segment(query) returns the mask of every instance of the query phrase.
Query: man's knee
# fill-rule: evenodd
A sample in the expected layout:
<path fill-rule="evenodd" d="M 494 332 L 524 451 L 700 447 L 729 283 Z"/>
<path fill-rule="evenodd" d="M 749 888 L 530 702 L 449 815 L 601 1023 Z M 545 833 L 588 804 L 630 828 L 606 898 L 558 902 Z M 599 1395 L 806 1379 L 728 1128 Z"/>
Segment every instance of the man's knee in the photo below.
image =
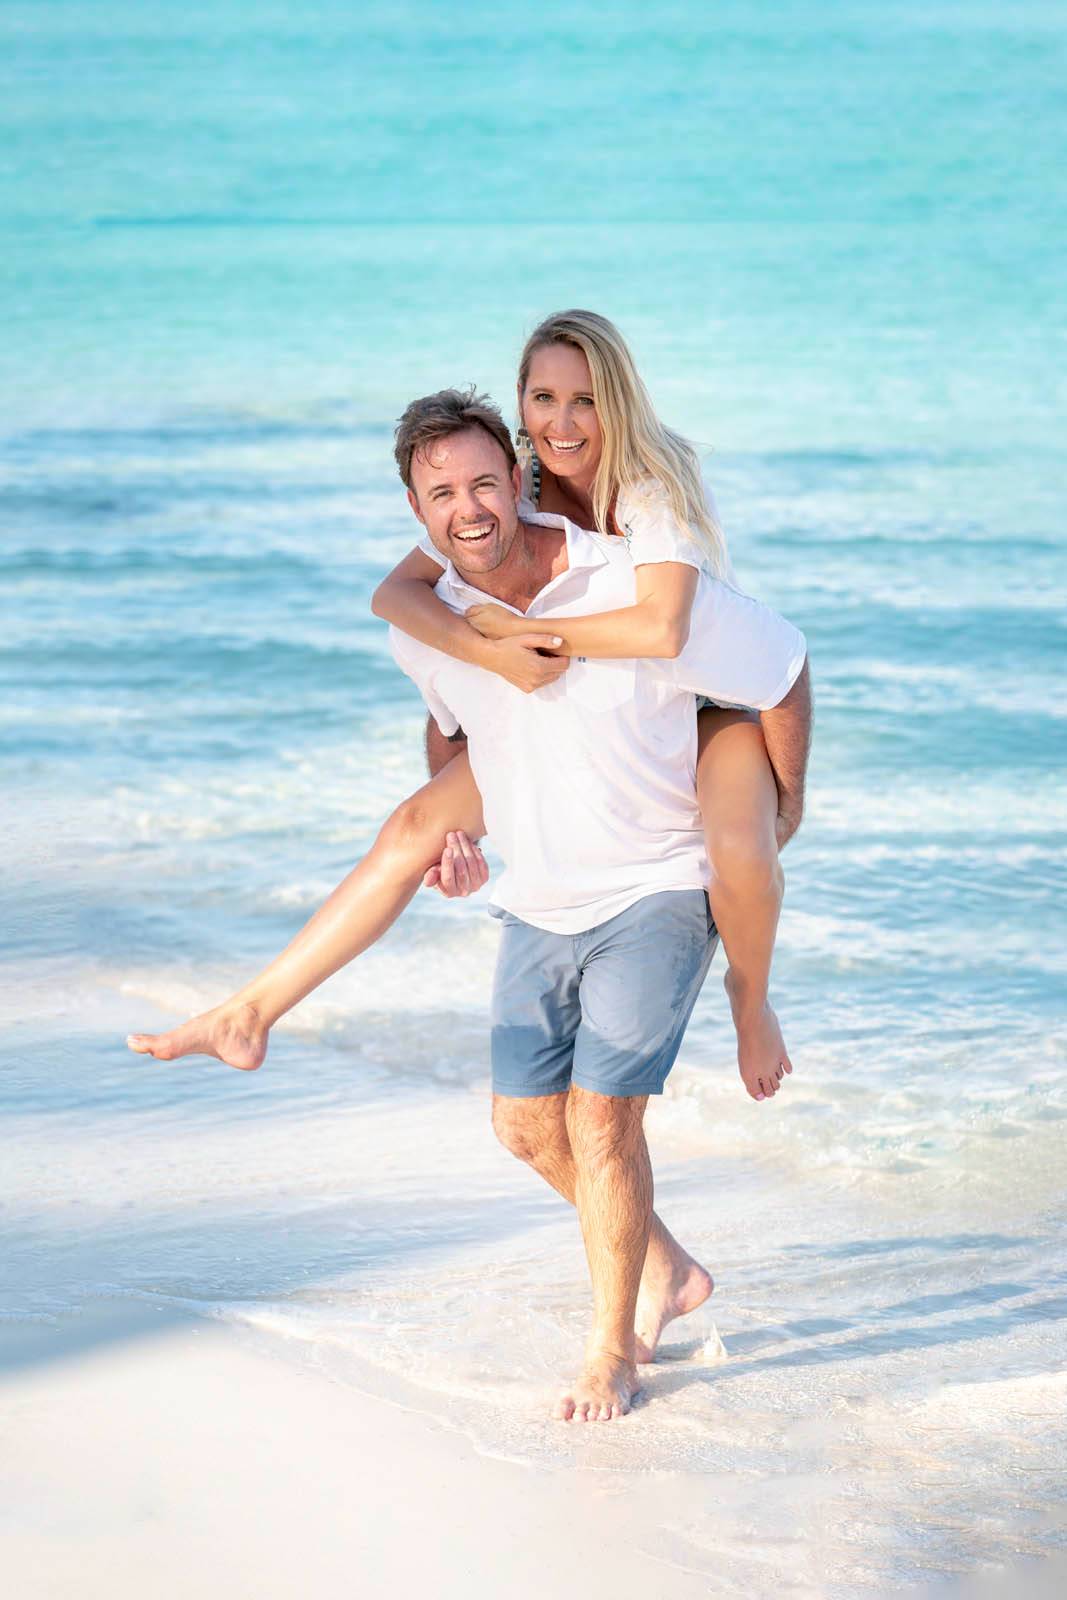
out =
<path fill-rule="evenodd" d="M 638 1147 L 643 1137 L 643 1116 L 648 1096 L 622 1097 L 603 1095 L 574 1086 L 570 1092 L 567 1108 L 567 1126 L 575 1161 L 586 1170 L 597 1171 L 626 1158 Z"/>
<path fill-rule="evenodd" d="M 522 1098 L 494 1096 L 492 1111 L 492 1126 L 498 1140 L 506 1149 L 520 1160 L 534 1165 L 543 1153 L 565 1136 L 559 1105 L 563 1097 L 558 1096 Z"/>

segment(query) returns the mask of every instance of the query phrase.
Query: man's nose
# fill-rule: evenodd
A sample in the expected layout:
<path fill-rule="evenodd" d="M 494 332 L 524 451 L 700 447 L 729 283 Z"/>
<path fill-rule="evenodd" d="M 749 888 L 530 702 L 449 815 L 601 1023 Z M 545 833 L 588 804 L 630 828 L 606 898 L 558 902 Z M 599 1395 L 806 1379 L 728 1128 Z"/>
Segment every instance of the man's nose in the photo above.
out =
<path fill-rule="evenodd" d="M 469 522 L 481 520 L 484 514 L 477 495 L 471 491 L 465 491 L 460 495 L 459 504 L 459 512 L 462 520 Z"/>

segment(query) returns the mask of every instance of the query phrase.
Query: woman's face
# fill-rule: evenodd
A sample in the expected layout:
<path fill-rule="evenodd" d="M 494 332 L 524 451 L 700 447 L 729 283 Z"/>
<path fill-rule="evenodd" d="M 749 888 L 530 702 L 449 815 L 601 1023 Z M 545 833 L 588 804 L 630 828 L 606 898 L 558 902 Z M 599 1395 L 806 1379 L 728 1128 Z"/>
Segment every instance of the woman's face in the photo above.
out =
<path fill-rule="evenodd" d="M 602 452 L 602 434 L 593 399 L 591 376 L 585 354 L 570 344 L 553 344 L 537 350 L 532 358 L 526 387 L 519 397 L 521 415 L 540 461 L 557 477 L 592 481 Z"/>

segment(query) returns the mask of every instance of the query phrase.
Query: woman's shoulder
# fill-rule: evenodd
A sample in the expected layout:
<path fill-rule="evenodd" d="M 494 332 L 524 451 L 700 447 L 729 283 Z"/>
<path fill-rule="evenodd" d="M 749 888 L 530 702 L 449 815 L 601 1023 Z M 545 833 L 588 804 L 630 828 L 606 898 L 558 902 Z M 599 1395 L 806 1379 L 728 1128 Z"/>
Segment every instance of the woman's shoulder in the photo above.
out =
<path fill-rule="evenodd" d="M 710 571 L 711 563 L 707 547 L 697 532 L 687 523 L 679 520 L 665 484 L 653 477 L 646 477 L 620 491 L 616 502 L 615 515 L 620 528 L 626 536 L 635 565 L 674 561 Z M 712 516 L 717 521 L 717 512 L 709 493 L 708 503 Z"/>
<path fill-rule="evenodd" d="M 624 513 L 640 518 L 675 518 L 668 489 L 660 479 L 650 474 L 619 490 L 617 505 Z M 712 487 L 706 475 L 702 474 L 702 483 L 706 504 L 715 522 L 719 522 L 718 507 Z"/>

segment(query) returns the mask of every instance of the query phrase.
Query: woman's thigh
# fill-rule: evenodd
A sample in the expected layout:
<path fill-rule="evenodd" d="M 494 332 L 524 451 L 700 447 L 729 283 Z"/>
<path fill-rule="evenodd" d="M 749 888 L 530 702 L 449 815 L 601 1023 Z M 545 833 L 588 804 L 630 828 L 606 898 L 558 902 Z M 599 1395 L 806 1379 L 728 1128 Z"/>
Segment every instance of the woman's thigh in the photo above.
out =
<path fill-rule="evenodd" d="M 753 712 L 708 708 L 699 712 L 697 782 L 698 798 L 710 849 L 714 853 L 739 849 L 777 853 L 775 829 L 778 807 L 778 792 L 758 716 Z"/>

